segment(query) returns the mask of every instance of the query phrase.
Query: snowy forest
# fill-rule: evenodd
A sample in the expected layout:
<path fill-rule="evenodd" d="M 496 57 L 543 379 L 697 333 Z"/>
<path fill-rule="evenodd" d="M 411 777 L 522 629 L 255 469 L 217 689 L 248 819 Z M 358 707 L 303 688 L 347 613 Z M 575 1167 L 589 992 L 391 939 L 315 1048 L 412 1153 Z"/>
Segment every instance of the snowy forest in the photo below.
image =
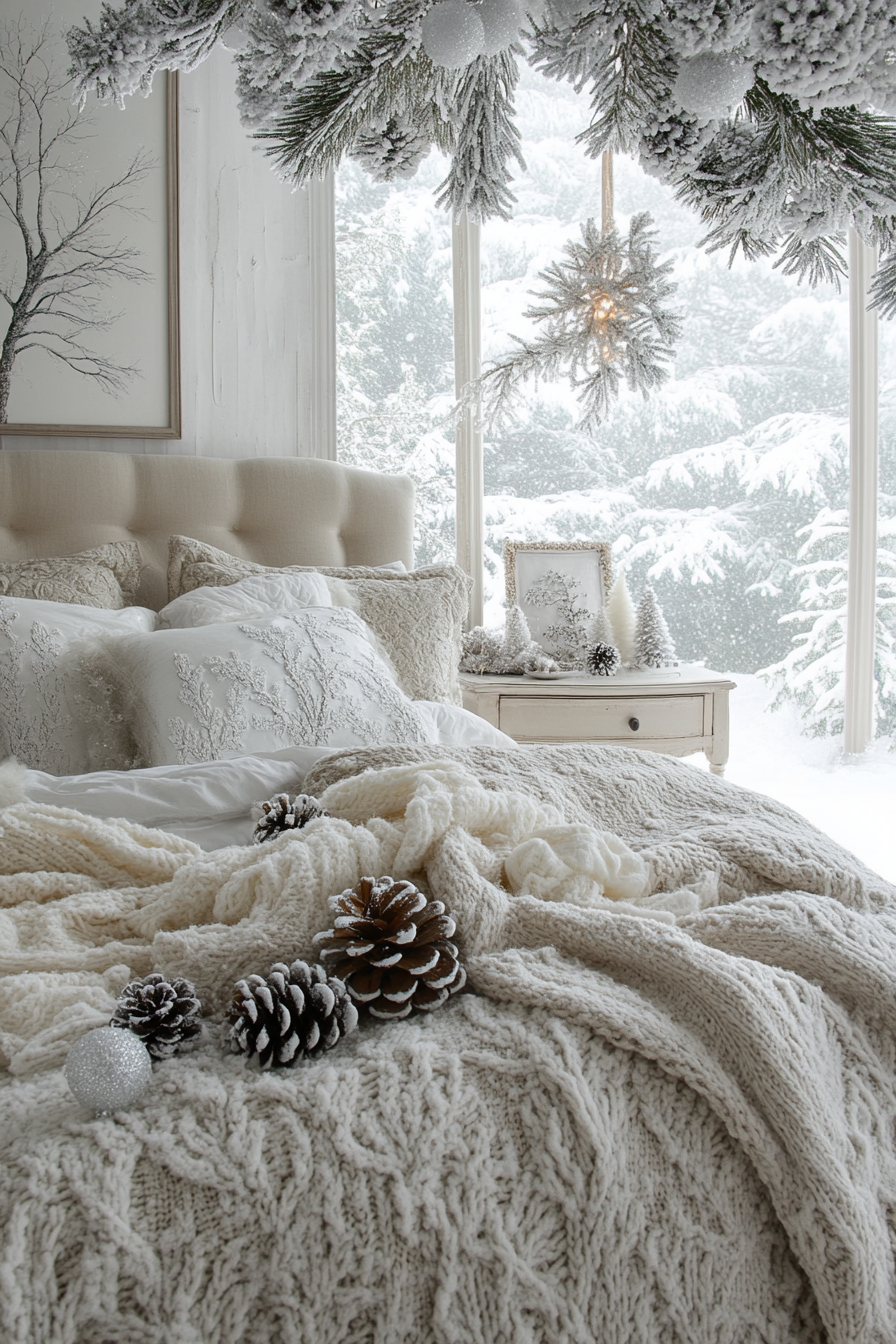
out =
<path fill-rule="evenodd" d="M 615 215 L 623 229 L 636 211 L 651 211 L 662 257 L 672 261 L 683 330 L 671 379 L 647 400 L 624 392 L 595 437 L 575 432 L 578 406 L 568 385 L 532 386 L 509 424 L 485 441 L 486 624 L 502 622 L 504 539 L 608 539 L 635 595 L 649 576 L 682 658 L 726 672 L 759 672 L 768 681 L 770 705 L 796 700 L 808 733 L 831 735 L 842 732 L 848 493 L 848 310 L 845 291 L 800 286 L 768 261 L 727 265 L 727 255 L 700 250 L 701 226 L 664 186 L 618 155 L 615 161 Z M 432 196 L 447 168 L 432 154 L 409 181 L 377 185 L 352 161 L 337 174 L 338 437 L 341 460 L 379 470 L 408 472 L 418 488 L 417 563 L 454 556 L 453 364 L 450 224 Z M 522 317 L 541 272 L 588 217 L 600 218 L 600 169 L 573 142 L 587 120 L 587 104 L 571 90 L 524 69 L 516 106 L 528 171 L 512 184 L 518 202 L 511 222 L 490 221 L 482 231 L 483 354 L 486 361 L 509 351 L 509 333 L 524 338 L 533 331 Z M 880 515 L 878 559 L 877 734 L 896 738 L 896 323 L 880 323 Z"/>

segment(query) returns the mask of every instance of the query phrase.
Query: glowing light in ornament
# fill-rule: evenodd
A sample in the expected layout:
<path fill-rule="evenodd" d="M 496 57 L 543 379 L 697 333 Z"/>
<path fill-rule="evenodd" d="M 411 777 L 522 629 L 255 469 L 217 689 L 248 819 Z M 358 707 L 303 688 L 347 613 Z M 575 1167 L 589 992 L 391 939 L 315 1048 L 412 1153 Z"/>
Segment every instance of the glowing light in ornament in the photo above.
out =
<path fill-rule="evenodd" d="M 517 40 L 524 19 L 517 0 L 481 0 L 475 7 L 483 25 L 484 33 L 483 55 L 492 56 L 505 49 Z"/>
<path fill-rule="evenodd" d="M 90 1031 L 69 1049 L 64 1071 L 66 1080 L 76 1099 L 100 1114 L 105 1115 L 128 1107 L 142 1095 L 152 1078 L 152 1062 L 148 1050 L 133 1032 L 121 1028 L 103 1027 Z"/>
<path fill-rule="evenodd" d="M 483 53 L 485 41 L 484 25 L 475 7 L 464 0 L 442 0 L 424 15 L 421 27 L 422 44 L 425 52 L 434 65 L 450 69 L 459 69 L 468 65 L 477 57 Z"/>
<path fill-rule="evenodd" d="M 733 54 L 705 52 L 682 62 L 674 87 L 674 93 L 683 108 L 701 117 L 712 119 L 725 117 L 732 108 L 738 105 L 754 82 L 753 66 L 742 58 Z"/>

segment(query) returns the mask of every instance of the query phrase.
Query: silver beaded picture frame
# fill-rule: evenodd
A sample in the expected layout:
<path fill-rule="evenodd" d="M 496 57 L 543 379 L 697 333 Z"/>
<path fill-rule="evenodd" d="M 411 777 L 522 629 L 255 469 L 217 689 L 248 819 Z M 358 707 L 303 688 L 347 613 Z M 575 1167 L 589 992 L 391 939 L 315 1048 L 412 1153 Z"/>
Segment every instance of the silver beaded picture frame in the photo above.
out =
<path fill-rule="evenodd" d="M 503 550 L 507 606 L 519 605 L 526 617 L 533 638 L 549 653 L 564 663 L 570 657 L 556 630 L 565 617 L 560 604 L 546 600 L 551 584 L 567 591 L 571 602 L 593 619 L 606 605 L 613 579 L 610 543 L 602 541 L 517 541 L 505 540 Z"/>

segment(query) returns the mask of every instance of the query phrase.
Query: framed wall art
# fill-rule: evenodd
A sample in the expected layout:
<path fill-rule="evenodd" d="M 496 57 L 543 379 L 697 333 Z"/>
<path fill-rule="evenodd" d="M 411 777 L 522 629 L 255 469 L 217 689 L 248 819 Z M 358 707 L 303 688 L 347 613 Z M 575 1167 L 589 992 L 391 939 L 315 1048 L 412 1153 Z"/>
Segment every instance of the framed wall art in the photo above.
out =
<path fill-rule="evenodd" d="M 27 0 L 4 4 L 0 32 L 0 274 L 0 434 L 176 438 L 180 433 L 178 286 L 178 123 L 176 74 L 158 74 L 150 97 L 129 99 L 126 111 L 91 99 L 79 110 L 69 72 L 65 32 L 100 17 L 101 0 L 60 0 L 36 17 Z"/>
<path fill-rule="evenodd" d="M 590 625 L 606 604 L 612 582 L 611 548 L 609 543 L 597 541 L 576 541 L 570 542 L 504 541 L 504 558 L 507 605 L 519 605 L 525 614 L 533 638 L 561 664 L 581 664 L 581 650 L 590 641 Z"/>

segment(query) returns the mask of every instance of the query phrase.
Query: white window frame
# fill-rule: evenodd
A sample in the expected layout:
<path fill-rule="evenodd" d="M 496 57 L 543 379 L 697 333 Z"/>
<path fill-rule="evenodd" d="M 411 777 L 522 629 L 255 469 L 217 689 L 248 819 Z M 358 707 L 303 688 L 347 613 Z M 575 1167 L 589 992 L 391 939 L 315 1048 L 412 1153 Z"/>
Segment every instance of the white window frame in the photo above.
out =
<path fill-rule="evenodd" d="M 874 675 L 878 502 L 878 320 L 876 310 L 868 308 L 868 292 L 877 264 L 876 250 L 868 246 L 850 228 L 849 253 L 850 368 L 849 375 L 850 430 L 849 545 L 847 608 L 844 751 L 855 755 L 864 751 L 874 737 Z M 336 325 L 334 177 L 332 173 L 309 186 L 309 253 L 311 276 L 312 385 L 310 391 L 312 438 L 318 456 L 336 459 Z M 478 404 L 466 408 L 456 430 L 456 552 L 458 565 L 474 578 L 468 624 L 482 624 L 484 596 L 484 486 L 482 434 Z M 466 384 L 478 376 L 481 368 L 481 227 L 465 215 L 452 227 L 452 265 L 454 308 L 455 386 L 457 396 Z"/>

